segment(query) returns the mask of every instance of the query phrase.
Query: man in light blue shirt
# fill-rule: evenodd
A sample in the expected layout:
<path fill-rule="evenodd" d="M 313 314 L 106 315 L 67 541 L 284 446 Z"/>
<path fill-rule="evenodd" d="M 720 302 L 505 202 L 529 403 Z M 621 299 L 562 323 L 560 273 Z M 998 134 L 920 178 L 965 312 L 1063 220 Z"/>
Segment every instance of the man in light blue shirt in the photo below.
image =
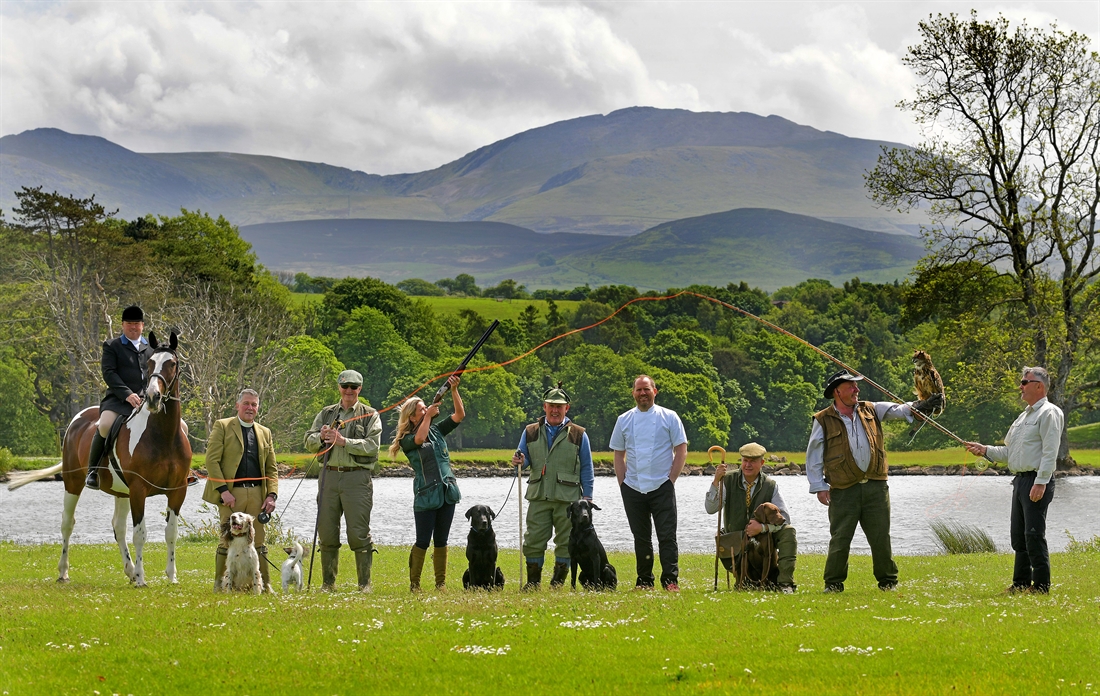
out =
<path fill-rule="evenodd" d="M 614 453 L 614 466 L 624 503 L 624 507 L 635 543 L 637 574 L 636 588 L 649 589 L 654 586 L 652 533 L 655 526 L 662 567 L 661 584 L 668 591 L 678 591 L 678 548 L 676 539 L 677 515 L 674 485 L 686 462 L 687 440 L 682 422 L 674 411 L 656 405 L 657 388 L 650 376 L 640 375 L 634 382 L 632 394 L 637 406 L 619 416 L 612 432 L 610 446 Z"/>
<path fill-rule="evenodd" d="M 1042 367 L 1023 367 L 1020 383 L 1021 399 L 1028 405 L 1008 430 L 1004 446 L 987 446 L 974 442 L 966 442 L 967 449 L 973 454 L 1007 463 L 1010 471 L 1014 473 L 1010 525 L 1012 549 L 1016 552 L 1012 585 L 1006 590 L 1009 594 L 1026 593 L 1049 594 L 1050 578 L 1049 554 L 1045 535 L 1046 513 L 1054 493 L 1054 472 L 1065 418 L 1061 409 L 1047 400 L 1049 373 Z"/>

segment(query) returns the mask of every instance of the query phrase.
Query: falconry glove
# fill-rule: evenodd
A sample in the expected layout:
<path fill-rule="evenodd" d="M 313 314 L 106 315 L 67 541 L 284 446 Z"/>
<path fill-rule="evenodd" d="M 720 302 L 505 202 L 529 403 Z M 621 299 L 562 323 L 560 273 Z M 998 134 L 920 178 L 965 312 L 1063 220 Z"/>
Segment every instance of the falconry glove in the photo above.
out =
<path fill-rule="evenodd" d="M 912 404 L 913 409 L 925 415 L 929 415 L 938 410 L 942 409 L 944 402 L 943 395 L 936 393 L 925 399 L 917 401 Z"/>

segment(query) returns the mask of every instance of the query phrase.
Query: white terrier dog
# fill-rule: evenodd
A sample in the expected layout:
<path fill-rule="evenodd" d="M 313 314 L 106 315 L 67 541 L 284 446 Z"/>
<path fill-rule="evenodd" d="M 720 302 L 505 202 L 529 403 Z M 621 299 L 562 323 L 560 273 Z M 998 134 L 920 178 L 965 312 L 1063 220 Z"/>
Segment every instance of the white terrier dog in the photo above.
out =
<path fill-rule="evenodd" d="M 291 586 L 298 591 L 303 591 L 303 571 L 302 560 L 304 553 L 303 546 L 295 539 L 293 547 L 284 547 L 284 551 L 291 556 L 281 565 L 282 591 L 285 595 Z"/>
<path fill-rule="evenodd" d="M 227 543 L 228 551 L 226 568 L 222 581 L 222 591 L 242 590 L 260 595 L 264 590 L 260 568 L 260 560 L 254 544 L 254 525 L 252 516 L 242 512 L 234 512 L 222 528 L 222 539 Z"/>

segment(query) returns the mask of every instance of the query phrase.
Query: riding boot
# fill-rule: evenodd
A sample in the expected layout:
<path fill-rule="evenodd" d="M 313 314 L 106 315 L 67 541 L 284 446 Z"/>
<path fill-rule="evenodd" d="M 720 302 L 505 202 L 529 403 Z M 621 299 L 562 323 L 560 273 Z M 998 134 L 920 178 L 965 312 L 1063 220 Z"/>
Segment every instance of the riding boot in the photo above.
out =
<path fill-rule="evenodd" d="M 410 592 L 419 592 L 421 588 L 420 584 L 422 572 L 426 557 L 427 550 L 418 547 L 414 545 L 411 550 L 409 559 L 410 579 Z"/>
<path fill-rule="evenodd" d="M 322 591 L 333 591 L 338 571 L 339 559 L 339 549 L 321 549 L 321 555 L 322 577 Z"/>
<path fill-rule="evenodd" d="M 570 568 L 570 563 L 555 562 L 553 573 L 550 585 L 551 589 L 563 587 Z"/>
<path fill-rule="evenodd" d="M 268 551 L 266 546 L 261 546 L 256 549 L 259 556 L 261 577 L 262 581 L 262 592 L 267 593 L 272 593 L 273 589 L 270 583 L 269 572 L 270 566 L 267 555 Z"/>
<path fill-rule="evenodd" d="M 371 579 L 373 555 L 373 544 L 368 544 L 365 548 L 357 550 L 355 554 L 358 585 L 360 592 L 371 592 Z"/>
<path fill-rule="evenodd" d="M 228 550 L 220 547 L 216 548 L 215 567 L 214 591 L 218 592 L 222 590 L 222 584 L 227 562 Z"/>
<path fill-rule="evenodd" d="M 445 589 L 446 572 L 447 567 L 448 547 L 434 547 L 433 560 L 435 579 L 435 585 L 437 590 L 441 590 Z"/>
<path fill-rule="evenodd" d="M 535 562 L 527 561 L 526 566 L 526 570 L 527 582 L 520 588 L 525 591 L 529 591 L 540 590 L 541 582 L 542 564 Z"/>
<path fill-rule="evenodd" d="M 89 452 L 88 465 L 88 471 L 85 483 L 85 487 L 94 490 L 100 490 L 98 473 L 99 463 L 102 458 L 106 439 L 101 435 L 97 429 L 94 433 Z"/>

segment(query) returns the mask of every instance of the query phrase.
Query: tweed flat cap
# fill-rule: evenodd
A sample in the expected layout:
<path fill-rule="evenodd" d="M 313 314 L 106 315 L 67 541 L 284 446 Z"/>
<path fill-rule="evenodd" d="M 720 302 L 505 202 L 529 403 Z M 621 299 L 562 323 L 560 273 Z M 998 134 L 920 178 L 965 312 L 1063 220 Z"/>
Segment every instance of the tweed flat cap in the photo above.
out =
<path fill-rule="evenodd" d="M 352 370 L 343 370 L 338 377 L 338 384 L 352 384 L 361 386 L 363 382 L 362 376 L 358 371 Z"/>
<path fill-rule="evenodd" d="M 744 445 L 739 449 L 739 453 L 742 457 L 755 459 L 756 458 L 762 458 L 767 454 L 767 450 L 761 445 L 755 442 L 751 442 Z"/>

